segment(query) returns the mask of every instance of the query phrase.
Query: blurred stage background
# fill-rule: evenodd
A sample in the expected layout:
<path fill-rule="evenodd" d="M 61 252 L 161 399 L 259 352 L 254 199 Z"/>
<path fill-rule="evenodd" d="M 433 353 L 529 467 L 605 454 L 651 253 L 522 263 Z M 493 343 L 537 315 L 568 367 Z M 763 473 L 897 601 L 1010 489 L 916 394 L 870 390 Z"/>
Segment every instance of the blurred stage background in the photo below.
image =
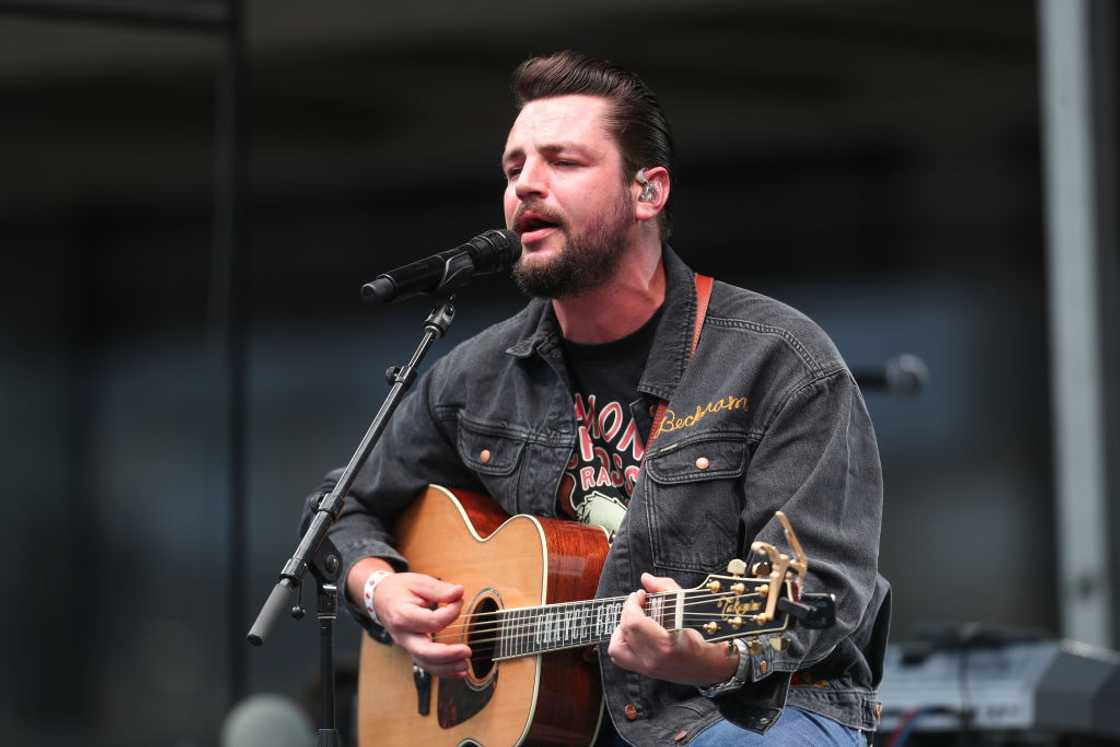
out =
<path fill-rule="evenodd" d="M 245 323 L 232 328 L 213 192 L 220 176 L 219 89 L 225 51 L 219 34 L 77 19 L 62 4 L 0 1 L 0 231 L 8 290 L 3 294 L 0 381 L 5 606 L 0 633 L 0 737 L 8 745 L 213 745 L 231 704 L 250 693 L 303 694 L 318 673 L 315 621 L 285 622 L 262 650 L 239 643 L 294 545 L 301 500 L 327 470 L 346 461 L 385 393 L 383 371 L 411 351 L 426 303 L 384 309 L 361 306 L 358 287 L 377 273 L 501 224 L 499 154 L 513 116 L 507 76 L 529 54 L 571 47 L 610 58 L 638 72 L 657 91 L 676 132 L 673 246 L 697 269 L 780 298 L 807 312 L 831 334 L 852 368 L 874 367 L 902 351 L 920 355 L 930 367 L 929 385 L 917 400 L 868 393 L 887 479 L 881 567 L 895 587 L 894 641 L 908 640 L 923 626 L 975 623 L 1063 635 L 1057 449 L 1047 266 L 1047 226 L 1039 10 L 1033 2 L 765 2 L 610 0 L 310 4 L 273 0 L 247 3 L 245 22 L 250 81 L 245 97 L 250 186 L 233 310 Z M 1102 453 L 1107 538 L 1118 534 L 1116 235 L 1101 219 L 1099 248 Z M 523 303 L 508 282 L 492 278 L 460 294 L 458 321 L 436 355 Z M 243 332 L 244 525 L 232 513 L 228 342 Z M 1115 118 L 1096 120 L 1103 216 L 1115 215 Z M 1101 645 L 1117 646 L 1117 552 L 1105 543 L 1105 575 L 1084 577 L 1084 593 L 1114 599 Z M 358 630 L 348 619 L 339 624 L 338 665 L 356 661 Z M 1103 43 L 1095 74 L 1116 75 L 1115 49 Z M 1115 41 L 1116 18 L 1105 13 L 1095 32 Z"/>

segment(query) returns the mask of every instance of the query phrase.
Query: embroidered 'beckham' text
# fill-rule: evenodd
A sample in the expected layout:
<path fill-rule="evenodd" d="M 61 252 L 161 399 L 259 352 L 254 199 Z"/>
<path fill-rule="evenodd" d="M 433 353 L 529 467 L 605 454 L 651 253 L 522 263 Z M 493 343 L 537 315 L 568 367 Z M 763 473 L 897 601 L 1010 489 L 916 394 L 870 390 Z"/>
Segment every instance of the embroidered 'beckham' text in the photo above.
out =
<path fill-rule="evenodd" d="M 721 399 L 702 405 L 697 405 L 694 413 L 684 417 L 678 417 L 672 409 L 666 409 L 664 417 L 658 430 L 658 434 L 669 433 L 694 426 L 709 414 L 725 411 L 742 410 L 745 414 L 748 410 L 748 398 L 729 395 Z"/>

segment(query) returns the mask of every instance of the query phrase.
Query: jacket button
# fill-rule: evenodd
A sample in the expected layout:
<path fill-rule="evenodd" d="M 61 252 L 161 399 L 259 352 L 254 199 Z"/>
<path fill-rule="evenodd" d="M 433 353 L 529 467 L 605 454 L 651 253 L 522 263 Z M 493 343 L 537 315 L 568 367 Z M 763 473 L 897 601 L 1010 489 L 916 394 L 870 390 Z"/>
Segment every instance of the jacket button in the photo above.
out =
<path fill-rule="evenodd" d="M 676 742 L 681 742 L 688 737 L 688 732 L 685 730 L 680 730 L 674 735 L 673 740 Z"/>
<path fill-rule="evenodd" d="M 480 461 L 484 464 L 488 463 L 491 459 L 491 453 L 489 449 L 484 449 L 480 452 L 479 457 Z"/>
<path fill-rule="evenodd" d="M 702 456 L 696 459 L 695 464 L 696 468 L 700 470 L 706 470 L 710 467 L 710 462 L 708 458 Z"/>
<path fill-rule="evenodd" d="M 638 709 L 633 703 L 629 703 L 625 705 L 623 710 L 626 719 L 630 721 L 635 721 L 638 717 Z"/>

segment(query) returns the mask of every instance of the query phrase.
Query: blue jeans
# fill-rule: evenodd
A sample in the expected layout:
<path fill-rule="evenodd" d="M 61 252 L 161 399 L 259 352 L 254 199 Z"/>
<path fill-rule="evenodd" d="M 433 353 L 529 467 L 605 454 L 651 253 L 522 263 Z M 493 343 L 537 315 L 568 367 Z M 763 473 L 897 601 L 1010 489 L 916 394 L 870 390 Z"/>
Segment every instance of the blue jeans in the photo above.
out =
<path fill-rule="evenodd" d="M 756 745 L 764 745 L 772 747 L 866 747 L 866 739 L 860 731 L 852 729 L 824 716 L 792 706 L 787 706 L 779 719 L 767 733 L 763 735 L 743 729 L 723 720 L 717 722 L 688 743 L 689 747 L 752 747 Z M 604 723 L 602 733 L 596 743 L 596 747 L 621 747 L 626 744 L 615 732 L 611 723 Z"/>
<path fill-rule="evenodd" d="M 689 743 L 690 747 L 751 747 L 755 745 L 767 745 L 775 747 L 866 747 L 867 741 L 860 731 L 852 729 L 824 716 L 792 706 L 787 706 L 779 719 L 764 736 L 738 727 L 725 720 L 718 721 Z"/>

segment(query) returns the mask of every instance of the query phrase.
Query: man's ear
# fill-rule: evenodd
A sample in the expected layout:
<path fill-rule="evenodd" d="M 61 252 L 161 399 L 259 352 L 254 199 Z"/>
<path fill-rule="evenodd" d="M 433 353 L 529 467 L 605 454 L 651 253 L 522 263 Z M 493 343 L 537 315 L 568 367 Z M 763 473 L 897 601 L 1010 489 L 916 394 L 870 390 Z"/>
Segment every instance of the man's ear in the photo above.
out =
<path fill-rule="evenodd" d="M 639 170 L 635 176 L 632 186 L 632 191 L 635 201 L 635 218 L 639 221 L 647 221 L 655 218 L 664 207 L 669 197 L 671 182 L 668 170 L 660 165 Z"/>

